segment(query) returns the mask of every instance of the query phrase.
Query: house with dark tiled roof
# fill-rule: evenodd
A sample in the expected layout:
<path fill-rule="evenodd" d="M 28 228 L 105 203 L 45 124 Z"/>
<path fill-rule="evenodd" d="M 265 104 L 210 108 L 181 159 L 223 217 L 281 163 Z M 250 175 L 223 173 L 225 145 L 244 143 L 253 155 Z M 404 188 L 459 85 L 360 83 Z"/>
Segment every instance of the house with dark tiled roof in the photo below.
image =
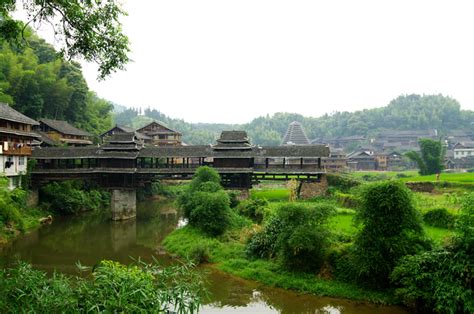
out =
<path fill-rule="evenodd" d="M 136 138 L 140 143 L 145 144 L 151 144 L 152 138 L 135 130 L 134 128 L 126 126 L 119 125 L 115 125 L 114 127 L 105 132 L 100 135 L 99 136 L 101 140 L 102 143 L 107 142 L 107 139 L 115 134 L 132 133 L 134 133 Z"/>
<path fill-rule="evenodd" d="M 460 159 L 468 157 L 474 157 L 474 142 L 459 142 L 454 145 L 454 159 Z"/>
<path fill-rule="evenodd" d="M 39 123 L 15 110 L 7 104 L 0 102 L 0 173 L 6 176 L 9 180 L 9 187 L 12 188 L 19 186 L 21 183 L 21 176 L 27 173 L 27 160 L 32 152 L 31 146 L 32 142 L 38 139 L 38 135 L 32 131 L 32 127 Z"/>
<path fill-rule="evenodd" d="M 47 137 L 57 145 L 80 146 L 90 145 L 93 144 L 91 140 L 92 134 L 77 128 L 73 126 L 66 121 L 60 120 L 56 120 L 43 118 L 39 120 L 40 124 L 36 129 L 41 132 L 40 134 Z"/>
<path fill-rule="evenodd" d="M 345 170 L 347 167 L 347 160 L 346 155 L 343 150 L 342 148 L 338 148 L 330 147 L 330 153 L 329 157 L 323 157 L 322 160 L 322 164 L 323 168 L 327 171 L 334 172 L 339 172 Z"/>
<path fill-rule="evenodd" d="M 182 135 L 181 133 L 170 128 L 166 126 L 161 122 L 153 121 L 145 126 L 138 129 L 135 131 L 150 137 L 150 144 L 156 146 L 178 146 L 182 145 Z"/>

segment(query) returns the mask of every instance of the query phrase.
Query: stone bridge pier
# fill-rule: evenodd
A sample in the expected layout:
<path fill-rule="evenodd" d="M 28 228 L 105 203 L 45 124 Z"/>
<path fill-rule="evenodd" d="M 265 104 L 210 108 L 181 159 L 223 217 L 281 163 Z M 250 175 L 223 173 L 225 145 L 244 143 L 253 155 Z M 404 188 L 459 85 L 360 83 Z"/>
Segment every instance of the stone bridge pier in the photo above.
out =
<path fill-rule="evenodd" d="M 111 202 L 112 220 L 116 221 L 125 220 L 131 219 L 136 217 L 136 189 L 130 188 L 121 188 L 119 189 L 113 189 L 111 192 Z"/>

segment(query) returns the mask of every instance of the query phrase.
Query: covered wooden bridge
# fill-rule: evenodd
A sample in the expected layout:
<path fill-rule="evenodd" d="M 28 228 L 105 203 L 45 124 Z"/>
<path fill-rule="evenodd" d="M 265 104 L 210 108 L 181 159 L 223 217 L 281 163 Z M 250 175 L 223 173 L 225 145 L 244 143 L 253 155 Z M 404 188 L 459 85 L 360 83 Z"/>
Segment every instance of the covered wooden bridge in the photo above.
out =
<path fill-rule="evenodd" d="M 224 131 L 215 145 L 201 145 L 158 147 L 153 146 L 143 147 L 136 139 L 134 133 L 115 134 L 102 146 L 36 148 L 31 155 L 37 162 L 32 172 L 32 182 L 37 185 L 50 181 L 73 179 L 91 180 L 106 188 L 115 189 L 133 189 L 147 184 L 156 179 L 190 179 L 197 168 L 205 165 L 215 168 L 221 176 L 223 185 L 228 188 L 247 189 L 251 188 L 253 183 L 263 180 L 286 180 L 293 178 L 307 182 L 322 182 L 325 173 L 321 166 L 321 158 L 329 156 L 329 148 L 323 145 L 285 146 L 277 146 L 263 147 L 251 145 L 245 131 Z"/>

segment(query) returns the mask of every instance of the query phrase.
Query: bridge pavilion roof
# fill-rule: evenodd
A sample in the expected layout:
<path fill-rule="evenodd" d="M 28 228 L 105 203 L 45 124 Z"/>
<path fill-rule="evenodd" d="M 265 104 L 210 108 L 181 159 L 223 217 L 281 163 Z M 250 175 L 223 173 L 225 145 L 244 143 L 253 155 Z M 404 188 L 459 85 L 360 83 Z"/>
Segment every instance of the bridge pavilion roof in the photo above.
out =
<path fill-rule="evenodd" d="M 195 157 L 235 158 L 249 158 L 256 157 L 267 158 L 290 157 L 298 158 L 329 157 L 329 147 L 324 145 L 286 146 L 270 146 L 264 147 L 254 146 L 247 150 L 216 150 L 210 145 L 192 145 L 188 146 L 152 147 L 145 147 L 138 151 L 105 150 L 98 146 L 78 147 L 61 147 L 39 148 L 33 149 L 32 158 L 39 159 L 54 159 L 109 158 L 132 159 L 139 157 L 165 158 L 174 157 L 180 158 Z"/>

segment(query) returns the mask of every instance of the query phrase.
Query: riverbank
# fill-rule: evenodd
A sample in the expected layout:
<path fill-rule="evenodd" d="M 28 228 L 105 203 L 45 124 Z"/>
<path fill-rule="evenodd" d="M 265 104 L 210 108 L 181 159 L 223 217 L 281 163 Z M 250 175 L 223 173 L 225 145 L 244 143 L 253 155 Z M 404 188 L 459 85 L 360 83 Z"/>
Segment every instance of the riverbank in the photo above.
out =
<path fill-rule="evenodd" d="M 30 191 L 19 188 L 10 191 L 4 177 L 0 182 L 0 246 L 4 246 L 21 234 L 33 230 L 44 223 L 50 223 L 53 219 L 53 215 L 61 216 L 75 214 L 92 210 L 98 210 L 109 207 L 110 203 L 110 194 L 107 192 L 98 188 L 87 186 L 83 181 L 75 181 L 53 182 L 41 188 L 41 198 L 38 203 L 30 207 L 28 201 Z M 37 195 L 35 200 L 39 201 Z"/>
<path fill-rule="evenodd" d="M 282 270 L 276 261 L 262 260 L 263 259 L 250 260 L 246 258 L 245 249 L 245 243 L 240 236 L 249 230 L 248 229 L 234 230 L 218 239 L 207 236 L 201 232 L 189 226 L 173 231 L 167 236 L 163 244 L 167 251 L 186 259 L 200 259 L 210 264 L 210 266 L 242 278 L 259 282 L 271 287 L 277 287 L 322 296 L 327 296 L 369 302 L 377 304 L 399 304 L 392 292 L 380 292 L 363 289 L 355 285 L 325 278 L 315 274 L 292 272 Z"/>
<path fill-rule="evenodd" d="M 277 186 L 273 184 L 268 186 L 262 186 L 251 191 L 251 198 L 269 201 L 264 214 L 263 222 L 254 223 L 250 222 L 242 226 L 234 227 L 217 237 L 211 237 L 199 230 L 190 226 L 173 231 L 163 242 L 164 248 L 170 253 L 185 259 L 193 259 L 197 262 L 207 263 L 212 267 L 241 278 L 252 280 L 273 287 L 277 287 L 322 296 L 328 296 L 378 304 L 400 304 L 401 300 L 396 295 L 393 289 L 380 290 L 376 291 L 364 288 L 359 285 L 341 280 L 338 275 L 340 271 L 337 259 L 344 259 L 347 249 L 351 246 L 360 227 L 353 222 L 357 209 L 346 207 L 355 205 L 345 201 L 344 196 L 356 197 L 348 190 L 344 193 L 332 191 L 331 196 L 303 201 L 289 202 L 290 193 L 283 185 Z M 252 257 L 246 251 L 249 239 L 264 228 L 265 222 L 275 211 L 278 207 L 290 203 L 308 207 L 318 204 L 330 205 L 336 207 L 336 214 L 329 219 L 328 226 L 332 234 L 330 247 L 325 256 L 326 261 L 319 272 L 306 273 L 286 270 L 276 258 L 263 259 Z M 437 193 L 413 193 L 413 200 L 417 209 L 421 214 L 425 214 L 436 208 L 445 207 L 451 214 L 456 215 L 459 210 L 459 203 L 456 194 L 442 194 Z M 453 232 L 450 228 L 442 228 L 423 223 L 422 228 L 435 246 L 441 246 Z M 237 208 L 232 209 L 238 212 Z"/>

